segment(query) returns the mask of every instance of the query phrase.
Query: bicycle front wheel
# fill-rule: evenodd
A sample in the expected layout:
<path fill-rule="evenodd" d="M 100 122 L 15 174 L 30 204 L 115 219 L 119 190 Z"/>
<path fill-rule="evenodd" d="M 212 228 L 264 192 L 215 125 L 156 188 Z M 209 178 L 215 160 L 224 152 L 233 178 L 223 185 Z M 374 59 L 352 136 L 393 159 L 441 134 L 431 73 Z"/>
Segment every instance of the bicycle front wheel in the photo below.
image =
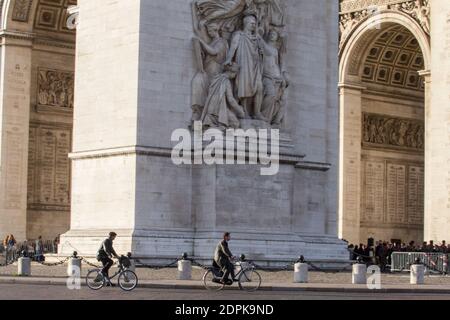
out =
<path fill-rule="evenodd" d="M 138 283 L 138 278 L 136 274 L 132 271 L 128 270 L 124 270 L 126 271 L 121 272 L 118 278 L 118 284 L 121 289 L 125 291 L 131 291 L 135 289 L 137 287 Z"/>
<path fill-rule="evenodd" d="M 239 277 L 239 288 L 244 291 L 250 292 L 254 292 L 258 290 L 260 288 L 262 281 L 262 279 L 260 275 L 256 270 L 252 269 L 245 269 L 241 274 Z"/>
<path fill-rule="evenodd" d="M 86 283 L 89 288 L 93 290 L 99 290 L 104 287 L 106 283 L 106 279 L 105 278 L 99 269 L 89 271 L 86 277 Z"/>
<path fill-rule="evenodd" d="M 225 285 L 220 282 L 220 279 L 217 278 L 212 270 L 207 270 L 209 271 L 206 271 L 203 277 L 203 280 L 205 288 L 210 291 L 220 291 L 224 289 Z"/>

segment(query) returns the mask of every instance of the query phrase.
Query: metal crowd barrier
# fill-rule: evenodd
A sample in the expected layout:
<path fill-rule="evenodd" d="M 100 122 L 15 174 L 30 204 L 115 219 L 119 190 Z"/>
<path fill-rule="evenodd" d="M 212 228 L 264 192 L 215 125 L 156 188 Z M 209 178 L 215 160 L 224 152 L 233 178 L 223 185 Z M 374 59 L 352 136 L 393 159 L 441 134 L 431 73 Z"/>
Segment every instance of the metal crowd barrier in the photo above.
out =
<path fill-rule="evenodd" d="M 394 252 L 391 257 L 391 272 L 397 272 L 410 271 L 410 268 L 415 262 L 418 258 L 425 265 L 428 270 L 438 272 L 444 274 L 448 274 L 448 263 L 450 255 L 441 253 L 428 253 L 410 252 L 412 253 L 404 252 Z"/>

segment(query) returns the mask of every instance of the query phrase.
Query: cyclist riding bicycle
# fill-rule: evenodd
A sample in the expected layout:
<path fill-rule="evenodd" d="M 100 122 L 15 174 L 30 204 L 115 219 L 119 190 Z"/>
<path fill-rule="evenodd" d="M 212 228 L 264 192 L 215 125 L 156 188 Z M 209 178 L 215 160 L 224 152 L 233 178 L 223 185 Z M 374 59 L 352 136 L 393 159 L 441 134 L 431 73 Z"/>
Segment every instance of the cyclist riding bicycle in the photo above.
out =
<path fill-rule="evenodd" d="M 228 243 L 231 239 L 231 235 L 229 232 L 225 232 L 223 238 L 223 239 L 217 246 L 215 251 L 214 260 L 214 267 L 218 267 L 218 269 L 222 269 L 224 273 L 223 277 L 221 281 L 222 284 L 231 285 L 238 280 L 235 279 L 234 265 L 233 260 L 237 259 L 232 254 L 228 246 Z M 230 274 L 232 276 L 232 280 L 229 279 Z"/>
<path fill-rule="evenodd" d="M 113 247 L 113 242 L 118 235 L 114 232 L 110 232 L 109 237 L 102 242 L 101 246 L 98 251 L 97 256 L 97 260 L 101 262 L 103 266 L 103 268 L 101 272 L 108 281 L 107 286 L 114 286 L 109 280 L 109 271 L 114 263 L 111 258 L 114 257 L 119 260 L 120 258 L 115 251 Z"/>

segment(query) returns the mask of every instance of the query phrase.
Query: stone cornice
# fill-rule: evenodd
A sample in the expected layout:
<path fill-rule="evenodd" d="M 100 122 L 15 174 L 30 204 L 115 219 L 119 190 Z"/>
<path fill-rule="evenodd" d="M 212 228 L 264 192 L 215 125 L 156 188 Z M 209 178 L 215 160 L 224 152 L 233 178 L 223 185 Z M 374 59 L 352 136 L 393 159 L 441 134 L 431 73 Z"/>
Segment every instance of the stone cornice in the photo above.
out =
<path fill-rule="evenodd" d="M 170 158 L 172 154 L 172 149 L 168 148 L 145 147 L 139 146 L 131 146 L 127 147 L 123 147 L 98 150 L 75 152 L 69 154 L 69 158 L 73 161 L 98 159 L 111 157 L 128 156 L 138 155 L 139 156 L 153 156 L 166 158 Z M 318 171 L 327 171 L 331 168 L 331 164 L 314 162 L 307 162 L 303 161 L 306 155 L 296 154 L 280 153 L 280 163 L 291 164 L 297 168 Z"/>
<path fill-rule="evenodd" d="M 75 50 L 76 45 L 75 44 L 75 43 L 68 42 L 57 40 L 47 38 L 43 38 L 37 37 L 39 38 L 35 38 L 34 43 L 38 45 L 42 45 L 52 47 L 67 49 L 71 49 Z"/>
<path fill-rule="evenodd" d="M 302 162 L 297 163 L 295 167 L 298 169 L 308 170 L 313 171 L 318 171 L 325 172 L 329 171 L 332 167 L 332 165 L 328 163 L 312 162 L 304 161 L 300 161 Z"/>
<path fill-rule="evenodd" d="M 340 3 L 340 14 L 350 13 L 365 10 L 372 6 L 379 6 L 377 7 L 399 4 L 404 3 L 409 1 L 411 0 L 341 0 Z"/>
<path fill-rule="evenodd" d="M 37 35 L 34 33 L 19 31 L 2 30 L 0 33 L 0 39 L 11 39 L 16 40 L 31 41 L 37 45 L 42 45 L 52 47 L 75 50 L 75 43 L 56 39 L 42 37 Z"/>
<path fill-rule="evenodd" d="M 130 146 L 127 147 L 122 147 L 106 149 L 88 151 L 74 152 L 69 155 L 69 159 L 74 160 L 97 159 L 102 158 L 122 156 L 135 155 L 150 155 L 164 157 L 171 157 L 171 149 L 165 148 L 154 148 L 148 147 Z"/>
<path fill-rule="evenodd" d="M 367 87 L 362 85 L 362 84 L 344 83 L 339 83 L 338 86 L 339 89 L 349 89 L 362 91 L 367 89 Z"/>
<path fill-rule="evenodd" d="M 420 76 L 425 77 L 430 77 L 431 75 L 431 70 L 423 70 L 418 72 Z"/>
<path fill-rule="evenodd" d="M 24 32 L 20 31 L 13 31 L 3 30 L 1 31 L 0 32 L 0 38 L 18 39 L 21 40 L 34 40 L 36 35 L 33 33 Z"/>

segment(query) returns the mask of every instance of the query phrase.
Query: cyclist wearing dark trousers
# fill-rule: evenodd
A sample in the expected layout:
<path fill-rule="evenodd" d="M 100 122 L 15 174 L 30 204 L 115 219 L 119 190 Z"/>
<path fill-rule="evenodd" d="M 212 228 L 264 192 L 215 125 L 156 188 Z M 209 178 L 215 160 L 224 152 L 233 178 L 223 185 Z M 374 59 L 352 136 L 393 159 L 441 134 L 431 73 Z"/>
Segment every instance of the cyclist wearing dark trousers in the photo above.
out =
<path fill-rule="evenodd" d="M 214 262 L 224 271 L 224 275 L 222 279 L 222 284 L 232 285 L 233 281 L 237 281 L 235 278 L 234 265 L 232 262 L 233 259 L 235 259 L 228 247 L 228 243 L 231 239 L 231 236 L 229 232 L 225 232 L 223 238 L 223 239 L 217 246 L 215 252 L 214 258 Z M 233 279 L 232 281 L 229 279 L 230 273 Z"/>
<path fill-rule="evenodd" d="M 101 246 L 98 251 L 97 256 L 97 260 L 102 262 L 103 266 L 102 272 L 103 276 L 107 279 L 109 279 L 109 270 L 112 266 L 114 262 L 111 258 L 114 257 L 118 259 L 119 259 L 119 257 L 115 251 L 113 247 L 113 242 L 115 239 L 117 235 L 115 232 L 110 232 L 108 238 L 103 241 Z M 110 283 L 107 284 L 110 285 Z"/>

